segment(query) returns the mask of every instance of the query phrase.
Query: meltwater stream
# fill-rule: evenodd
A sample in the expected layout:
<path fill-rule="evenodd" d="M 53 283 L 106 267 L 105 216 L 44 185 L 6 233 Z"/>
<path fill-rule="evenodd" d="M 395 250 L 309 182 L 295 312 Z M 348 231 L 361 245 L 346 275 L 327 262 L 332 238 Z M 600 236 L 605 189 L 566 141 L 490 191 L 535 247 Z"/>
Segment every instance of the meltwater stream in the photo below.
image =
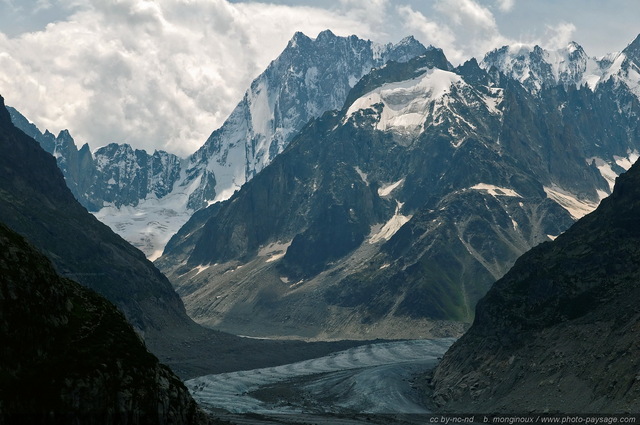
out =
<path fill-rule="evenodd" d="M 281 366 L 244 371 L 203 376 L 187 381 L 186 384 L 195 399 L 205 410 L 214 411 L 223 410 L 234 413 L 282 414 L 297 413 L 331 414 L 354 413 L 408 414 L 429 412 L 421 405 L 419 394 L 411 388 L 410 379 L 415 375 L 434 367 L 439 359 L 456 339 L 450 338 L 429 340 L 417 340 L 372 344 L 334 353 L 324 357 Z"/>

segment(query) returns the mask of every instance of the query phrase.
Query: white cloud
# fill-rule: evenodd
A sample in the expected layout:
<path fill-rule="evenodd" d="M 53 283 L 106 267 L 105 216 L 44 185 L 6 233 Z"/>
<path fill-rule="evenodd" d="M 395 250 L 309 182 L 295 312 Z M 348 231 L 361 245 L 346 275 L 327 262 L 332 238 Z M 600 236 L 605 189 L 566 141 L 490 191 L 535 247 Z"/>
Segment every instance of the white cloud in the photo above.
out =
<path fill-rule="evenodd" d="M 566 47 L 569 42 L 574 41 L 573 38 L 576 31 L 576 27 L 573 23 L 563 22 L 554 26 L 547 25 L 547 33 L 544 42 L 541 43 L 542 47 L 554 50 Z"/>
<path fill-rule="evenodd" d="M 504 12 L 508 12 L 512 10 L 515 4 L 515 0 L 498 0 L 496 1 L 500 10 Z"/>
<path fill-rule="evenodd" d="M 494 16 L 489 9 L 473 0 L 459 0 L 455 2 L 438 0 L 434 8 L 450 21 L 449 30 L 456 35 L 456 43 L 459 51 L 454 59 L 459 62 L 472 57 L 481 57 L 487 52 L 496 47 L 508 44 L 512 41 L 502 35 L 499 29 Z"/>
<path fill-rule="evenodd" d="M 473 56 L 481 57 L 488 51 L 514 41 L 503 35 L 487 3 L 505 11 L 514 7 L 514 0 L 419 0 L 340 0 L 336 2 L 318 2 L 316 6 L 288 6 L 254 1 L 231 3 L 227 0 L 28 0 L 31 5 L 40 4 L 52 18 L 47 26 L 10 37 L 0 33 L 0 94 L 42 129 L 47 128 L 55 132 L 67 127 L 80 143 L 88 141 L 93 148 L 111 142 L 127 142 L 138 148 L 167 150 L 183 155 L 191 154 L 205 141 L 210 132 L 219 127 L 240 99 L 252 80 L 281 52 L 295 31 L 302 31 L 311 37 L 328 28 L 338 35 L 354 34 L 380 42 L 396 41 L 411 33 L 424 43 L 442 48 L 451 62 L 457 64 Z M 529 38 L 516 40 L 556 48 L 568 42 L 577 29 L 571 22 L 547 27 L 545 43 Z M 19 6 L 15 0 L 0 0 L 0 4 Z"/>
<path fill-rule="evenodd" d="M 440 0 L 436 3 L 436 9 L 450 17 L 454 24 L 459 25 L 466 25 L 470 24 L 476 27 L 495 30 L 497 27 L 493 14 L 487 8 L 472 0 L 459 0 L 454 2 L 450 1 Z"/>
<path fill-rule="evenodd" d="M 67 20 L 49 24 L 44 31 L 23 34 L 17 38 L 0 37 L 0 86 L 7 103 L 17 108 L 40 127 L 58 131 L 68 127 L 79 143 L 90 142 L 93 148 L 111 142 L 128 142 L 138 148 L 164 149 L 184 155 L 190 154 L 202 144 L 210 132 L 221 125 L 250 83 L 282 50 L 295 31 L 301 30 L 312 36 L 329 27 L 344 35 L 369 29 L 348 16 L 339 16 L 327 10 L 301 7 L 297 8 L 257 3 L 233 4 L 223 0 L 125 0 L 113 1 L 91 0 Z"/>

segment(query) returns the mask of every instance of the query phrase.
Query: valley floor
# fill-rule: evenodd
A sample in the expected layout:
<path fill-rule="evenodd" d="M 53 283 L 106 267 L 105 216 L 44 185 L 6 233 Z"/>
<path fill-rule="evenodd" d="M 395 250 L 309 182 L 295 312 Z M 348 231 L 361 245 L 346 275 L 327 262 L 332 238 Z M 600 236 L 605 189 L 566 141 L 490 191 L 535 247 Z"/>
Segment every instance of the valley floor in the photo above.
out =
<path fill-rule="evenodd" d="M 192 394 L 201 407 L 216 417 L 236 423 L 254 424 L 267 423 L 325 423 L 340 424 L 363 423 L 412 423 L 411 419 L 420 420 L 419 415 L 429 413 L 422 401 L 423 395 L 412 384 L 413 377 L 434 367 L 440 358 L 454 341 L 453 337 L 444 339 L 400 341 L 371 344 L 333 353 L 323 357 L 275 367 L 202 376 L 185 382 Z"/>

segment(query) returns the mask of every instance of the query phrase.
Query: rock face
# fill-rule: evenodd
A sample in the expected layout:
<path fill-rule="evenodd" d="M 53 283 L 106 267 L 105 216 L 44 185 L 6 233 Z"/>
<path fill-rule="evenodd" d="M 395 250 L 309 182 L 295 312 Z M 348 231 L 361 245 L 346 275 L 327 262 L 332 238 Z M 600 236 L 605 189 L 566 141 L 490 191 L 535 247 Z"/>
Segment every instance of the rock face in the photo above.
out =
<path fill-rule="evenodd" d="M 475 322 L 468 332 L 447 352 L 433 376 L 433 399 L 442 409 L 457 412 L 557 412 L 637 412 L 640 408 L 640 384 L 637 361 L 640 351 L 640 285 L 640 219 L 640 165 L 636 165 L 617 179 L 613 194 L 602 202 L 596 211 L 581 219 L 555 241 L 542 244 L 523 255 L 503 278 L 497 281 L 488 293 L 478 304 Z"/>
<path fill-rule="evenodd" d="M 396 44 L 380 45 L 354 37 L 339 37 L 325 30 L 315 40 L 297 32 L 285 49 L 253 83 L 222 127 L 214 132 L 197 152 L 182 160 L 163 151 L 157 151 L 152 154 L 123 145 L 110 144 L 91 154 L 87 145 L 78 150 L 69 133 L 63 130 L 57 138 L 47 131 L 43 134 L 15 109 L 10 109 L 13 123 L 41 143 L 44 149 L 56 157 L 70 189 L 83 206 L 153 260 L 159 256 L 168 240 L 188 219 L 194 212 L 214 202 L 226 199 L 262 169 L 287 146 L 291 139 L 309 120 L 342 106 L 348 92 L 363 75 L 389 61 L 404 62 L 425 52 L 426 48 L 412 37 L 407 37 Z"/>
<path fill-rule="evenodd" d="M 518 80 L 495 70 L 483 70 L 474 59 L 453 70 L 441 50 L 432 49 L 405 64 L 391 63 L 367 75 L 352 89 L 343 108 L 310 122 L 275 159 L 229 200 L 198 212 L 170 242 L 158 264 L 176 286 L 191 316 L 201 322 L 237 333 L 260 336 L 287 334 L 318 338 L 411 337 L 457 334 L 473 317 L 475 302 L 510 268 L 517 257 L 539 243 L 559 235 L 610 192 L 613 177 L 637 158 L 640 106 L 635 93 L 610 79 L 593 90 L 585 86 L 558 84 L 532 92 Z"/>
<path fill-rule="evenodd" d="M 40 424 L 70 423 L 105 424 L 154 424 L 163 423 L 186 424 L 208 423 L 185 387 L 169 368 L 160 364 L 157 358 L 147 351 L 142 342 L 120 312 L 110 303 L 92 291 L 57 275 L 49 260 L 29 245 L 22 237 L 0 224 L 0 337 L 0 422 Z"/>
<path fill-rule="evenodd" d="M 120 145 L 113 143 L 98 149 L 92 154 L 87 143 L 78 150 L 75 141 L 67 130 L 61 131 L 57 137 L 47 131 L 43 133 L 14 108 L 7 107 L 14 125 L 39 142 L 42 148 L 54 156 L 69 188 L 77 200 L 91 212 L 96 212 L 108 205 L 116 207 L 127 206 L 136 206 L 147 197 L 161 198 L 169 194 L 180 177 L 181 161 L 178 157 L 163 151 L 156 151 L 151 155 L 143 150 L 134 150 L 127 144 Z"/>
<path fill-rule="evenodd" d="M 578 87 L 585 85 L 594 90 L 600 85 L 611 80 L 616 84 L 623 84 L 637 95 L 639 94 L 638 85 L 640 78 L 638 71 L 638 64 L 640 60 L 640 35 L 621 52 L 611 54 L 599 59 L 589 57 L 581 46 L 574 42 L 569 43 L 566 47 L 556 50 L 545 50 L 538 46 L 505 46 L 488 53 L 484 58 L 481 65 L 484 69 L 498 71 L 518 81 L 529 91 L 533 93 L 538 93 L 545 88 L 554 87 L 558 85 Z"/>

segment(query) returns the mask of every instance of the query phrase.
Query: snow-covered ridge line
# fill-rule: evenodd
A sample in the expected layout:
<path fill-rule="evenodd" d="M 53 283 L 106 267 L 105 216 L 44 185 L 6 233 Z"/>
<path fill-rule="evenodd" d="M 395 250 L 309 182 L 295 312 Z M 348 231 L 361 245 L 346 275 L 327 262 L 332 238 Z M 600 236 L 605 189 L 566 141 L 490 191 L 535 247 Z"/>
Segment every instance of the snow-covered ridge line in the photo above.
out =
<path fill-rule="evenodd" d="M 427 70 L 416 78 L 404 81 L 384 84 L 356 100 L 348 109 L 345 118 L 347 120 L 360 110 L 372 109 L 376 105 L 382 104 L 383 108 L 379 120 L 376 124 L 376 129 L 383 131 L 389 130 L 410 131 L 422 127 L 425 123 L 430 110 L 429 105 L 449 93 L 452 85 L 462 85 L 466 84 L 458 74 L 436 68 Z"/>
<path fill-rule="evenodd" d="M 630 91 L 640 98 L 640 58 L 633 54 L 640 42 L 640 36 L 621 52 L 613 53 L 600 58 L 588 56 L 579 44 L 572 42 L 563 48 L 552 50 L 545 50 L 538 46 L 520 44 L 502 47 L 486 54 L 480 65 L 484 69 L 489 70 L 493 67 L 518 81 L 532 93 L 537 93 L 544 88 L 559 85 L 579 87 L 585 85 L 592 90 L 597 90 L 599 85 L 608 81 L 612 78 L 617 84 L 625 84 Z"/>

